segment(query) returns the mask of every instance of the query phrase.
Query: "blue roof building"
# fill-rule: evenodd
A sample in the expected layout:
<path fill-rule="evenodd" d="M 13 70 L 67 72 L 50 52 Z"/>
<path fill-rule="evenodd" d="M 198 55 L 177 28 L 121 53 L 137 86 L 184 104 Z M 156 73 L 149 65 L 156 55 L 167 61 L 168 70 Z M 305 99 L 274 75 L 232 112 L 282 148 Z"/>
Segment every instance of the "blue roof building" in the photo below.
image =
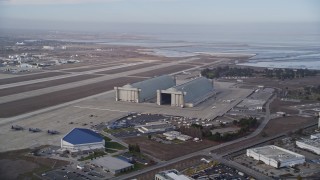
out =
<path fill-rule="evenodd" d="M 105 142 L 103 137 L 97 133 L 89 129 L 81 128 L 75 128 L 72 130 L 61 139 L 61 147 L 62 149 L 70 151 L 70 152 L 87 151 L 99 149 L 104 149 L 105 147 Z"/>

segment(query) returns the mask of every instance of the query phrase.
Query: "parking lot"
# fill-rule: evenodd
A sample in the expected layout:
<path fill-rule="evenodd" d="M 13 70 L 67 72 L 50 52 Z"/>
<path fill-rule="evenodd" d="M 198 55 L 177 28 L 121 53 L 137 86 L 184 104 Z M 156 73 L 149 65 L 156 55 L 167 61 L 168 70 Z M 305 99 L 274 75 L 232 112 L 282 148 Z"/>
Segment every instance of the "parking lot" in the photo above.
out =
<path fill-rule="evenodd" d="M 166 116 L 159 114 L 146 114 L 134 113 L 119 119 L 113 122 L 109 122 L 108 124 L 108 128 L 112 129 L 116 129 L 123 128 L 133 127 L 137 125 L 143 125 L 147 123 L 161 121 L 165 121 L 170 119 L 170 116 Z"/>
<path fill-rule="evenodd" d="M 244 180 L 249 179 L 249 176 L 233 168 L 227 166 L 223 164 L 218 164 L 218 165 L 208 168 L 200 172 L 193 175 L 192 174 L 192 178 L 199 180 L 209 180 L 207 179 L 214 180 L 230 180 L 228 179 L 237 180 Z"/>
<path fill-rule="evenodd" d="M 76 165 L 72 164 L 72 165 L 65 166 L 61 168 L 51 171 L 43 173 L 40 175 L 44 178 L 42 179 L 54 179 L 58 180 L 72 179 L 89 180 L 94 180 L 107 179 L 113 177 L 113 175 L 104 171 L 100 168 L 95 167 L 90 165 L 84 165 L 84 169 L 81 170 L 76 168 Z"/>

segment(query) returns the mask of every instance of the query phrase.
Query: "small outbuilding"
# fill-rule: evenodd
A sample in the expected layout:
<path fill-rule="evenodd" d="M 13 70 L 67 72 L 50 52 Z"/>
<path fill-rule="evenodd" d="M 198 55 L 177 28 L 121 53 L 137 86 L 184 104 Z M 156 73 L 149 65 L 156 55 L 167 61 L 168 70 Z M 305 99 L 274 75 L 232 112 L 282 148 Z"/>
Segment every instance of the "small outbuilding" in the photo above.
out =
<path fill-rule="evenodd" d="M 134 168 L 134 165 L 118 158 L 107 156 L 108 157 L 104 157 L 96 159 L 93 160 L 92 163 L 98 166 L 103 168 L 106 171 L 108 171 L 114 174 L 119 174 L 117 173 L 125 172 Z"/>

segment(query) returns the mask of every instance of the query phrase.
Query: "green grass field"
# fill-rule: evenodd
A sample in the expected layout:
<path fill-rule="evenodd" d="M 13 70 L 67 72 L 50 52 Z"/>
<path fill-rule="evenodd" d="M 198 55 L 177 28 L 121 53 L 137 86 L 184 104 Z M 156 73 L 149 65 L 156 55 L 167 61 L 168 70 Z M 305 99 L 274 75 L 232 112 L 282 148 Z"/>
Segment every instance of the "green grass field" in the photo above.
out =
<path fill-rule="evenodd" d="M 126 147 L 116 142 L 112 142 L 108 141 L 110 142 L 106 142 L 105 147 L 111 149 L 125 150 L 126 148 Z"/>

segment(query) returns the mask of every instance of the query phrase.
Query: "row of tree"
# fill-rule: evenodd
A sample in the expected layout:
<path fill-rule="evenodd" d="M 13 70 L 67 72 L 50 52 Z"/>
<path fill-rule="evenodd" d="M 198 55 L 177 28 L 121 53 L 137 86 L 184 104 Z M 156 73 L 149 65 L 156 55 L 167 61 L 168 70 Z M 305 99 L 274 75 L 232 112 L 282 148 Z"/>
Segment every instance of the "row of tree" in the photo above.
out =
<path fill-rule="evenodd" d="M 234 139 L 240 136 L 248 133 L 251 129 L 256 127 L 258 124 L 257 119 L 252 117 L 248 117 L 250 118 L 243 118 L 238 121 L 233 121 L 233 124 L 241 128 L 240 129 L 239 131 L 235 133 L 226 133 L 222 134 L 218 132 L 214 134 L 211 133 L 211 130 L 215 128 L 214 126 L 206 127 L 201 126 L 203 125 L 193 124 L 189 127 L 181 126 L 179 130 L 180 130 L 181 133 L 194 137 L 203 138 L 205 138 L 216 141 L 229 141 Z"/>
<path fill-rule="evenodd" d="M 224 77 L 249 77 L 253 76 L 254 70 L 250 68 L 239 68 L 233 67 L 235 68 L 230 68 L 229 66 L 225 66 L 223 67 L 219 67 L 211 69 L 209 69 L 207 68 L 201 71 L 201 75 L 210 79 Z"/>
<path fill-rule="evenodd" d="M 264 72 L 265 76 L 271 78 L 275 78 L 273 77 L 280 79 L 289 79 L 300 78 L 310 76 L 314 76 L 318 74 L 318 71 L 314 70 L 304 69 L 296 69 L 298 70 L 290 69 L 265 69 Z"/>
<path fill-rule="evenodd" d="M 134 145 L 130 144 L 128 146 L 129 152 L 133 152 L 140 153 L 141 151 L 140 150 L 140 146 L 137 144 Z"/>
<path fill-rule="evenodd" d="M 310 76 L 314 76 L 316 75 L 320 72 L 316 70 L 302 69 L 286 69 L 288 68 L 282 69 L 267 69 L 267 68 L 262 71 L 255 71 L 254 69 L 250 68 L 241 68 L 225 66 L 223 67 L 219 67 L 211 69 L 207 68 L 201 71 L 201 75 L 210 79 L 218 78 L 223 77 L 252 77 L 255 73 L 264 75 L 266 77 L 270 78 L 287 79 L 300 78 Z"/>
<path fill-rule="evenodd" d="M 233 121 L 233 124 L 241 128 L 240 129 L 238 132 L 234 133 L 226 133 L 222 134 L 218 132 L 215 133 L 208 137 L 210 140 L 219 141 L 229 141 L 235 139 L 248 133 L 251 129 L 256 127 L 258 124 L 257 119 L 252 117 L 248 117 L 250 118 L 242 118 L 238 121 Z"/>

